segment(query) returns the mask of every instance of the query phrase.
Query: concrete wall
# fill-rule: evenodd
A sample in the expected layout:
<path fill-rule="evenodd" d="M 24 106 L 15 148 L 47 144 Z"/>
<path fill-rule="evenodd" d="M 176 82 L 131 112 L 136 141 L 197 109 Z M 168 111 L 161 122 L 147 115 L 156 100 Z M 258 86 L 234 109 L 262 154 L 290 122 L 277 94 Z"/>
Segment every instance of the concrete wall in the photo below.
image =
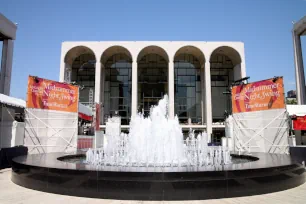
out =
<path fill-rule="evenodd" d="M 0 80 L 0 93 L 7 95 L 11 94 L 10 93 L 11 73 L 12 68 L 13 50 L 13 42 L 16 38 L 16 34 L 17 26 L 0 13 L 0 34 L 5 37 L 1 38 L 0 38 L 3 42 L 1 57 Z"/>
<path fill-rule="evenodd" d="M 13 46 L 14 42 L 11 40 L 7 40 L 7 39 L 3 41 L 2 54 L 1 62 L 0 79 L 0 93 L 7 95 L 10 95 L 11 74 L 12 70 L 13 54 Z"/>
<path fill-rule="evenodd" d="M 4 107 L 0 105 L 0 144 L 0 148 L 12 147 L 11 146 L 12 134 L 12 130 L 14 119 L 15 110 L 11 108 Z"/>
<path fill-rule="evenodd" d="M 305 29 L 306 31 L 306 16 L 304 16 L 304 17 L 293 25 L 292 36 L 293 38 L 294 56 L 295 69 L 296 83 L 297 103 L 300 105 L 306 104 L 306 95 L 305 80 L 304 67 L 302 51 L 301 40 L 301 36 L 306 34 Z"/>
<path fill-rule="evenodd" d="M 16 38 L 16 32 L 17 28 L 16 24 L 12 22 L 3 15 L 0 12 L 0 33 L 5 36 L 6 36 L 7 39 L 10 39 L 15 40 Z"/>

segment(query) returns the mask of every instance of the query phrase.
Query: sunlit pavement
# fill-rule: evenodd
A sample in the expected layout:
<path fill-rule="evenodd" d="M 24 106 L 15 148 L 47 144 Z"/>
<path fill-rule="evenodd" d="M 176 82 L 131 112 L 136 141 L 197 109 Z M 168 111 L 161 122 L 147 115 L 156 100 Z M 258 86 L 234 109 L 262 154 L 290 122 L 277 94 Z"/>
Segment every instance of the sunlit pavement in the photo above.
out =
<path fill-rule="evenodd" d="M 13 203 L 16 204 L 22 203 L 23 204 L 52 203 L 64 203 L 66 204 L 71 203 L 75 204 L 82 203 L 109 203 L 113 204 L 120 203 L 203 203 L 216 204 L 220 203 L 229 204 L 236 204 L 252 203 L 261 204 L 266 203 L 275 204 L 292 203 L 299 204 L 297 203 L 306 204 L 306 183 L 298 187 L 288 190 L 275 193 L 254 196 L 234 198 L 222 199 L 211 200 L 195 201 L 133 201 L 111 200 L 96 199 L 66 196 L 48 193 L 41 192 L 21 187 L 11 182 L 10 178 L 11 174 L 11 169 L 4 169 L 0 171 L 0 204 L 9 204 Z"/>

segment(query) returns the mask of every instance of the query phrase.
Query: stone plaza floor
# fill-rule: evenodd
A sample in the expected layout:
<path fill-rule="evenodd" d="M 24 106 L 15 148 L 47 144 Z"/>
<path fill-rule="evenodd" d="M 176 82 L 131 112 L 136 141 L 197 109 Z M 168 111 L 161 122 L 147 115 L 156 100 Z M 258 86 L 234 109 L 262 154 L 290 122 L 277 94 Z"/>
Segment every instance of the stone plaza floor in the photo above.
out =
<path fill-rule="evenodd" d="M 306 204 L 306 183 L 298 187 L 288 190 L 269 194 L 253 196 L 245 197 L 232 198 L 211 200 L 191 201 L 133 201 L 111 200 L 96 199 L 76 197 L 60 195 L 48 193 L 32 190 L 25 188 L 19 186 L 10 181 L 11 173 L 11 169 L 4 169 L 0 171 L 0 204 L 40 204 L 48 204 L 61 203 L 70 204 L 92 203 L 111 204 L 144 203 L 182 203 L 225 204 L 244 204 L 248 203 L 265 204 L 292 204 L 290 203 L 299 204 Z"/>

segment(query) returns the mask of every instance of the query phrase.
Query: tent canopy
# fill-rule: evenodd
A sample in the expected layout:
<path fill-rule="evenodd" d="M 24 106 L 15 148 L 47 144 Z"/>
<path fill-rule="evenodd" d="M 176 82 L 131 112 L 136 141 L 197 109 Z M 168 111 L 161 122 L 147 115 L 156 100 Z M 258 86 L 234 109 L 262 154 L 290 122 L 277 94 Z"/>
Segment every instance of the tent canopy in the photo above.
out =
<path fill-rule="evenodd" d="M 16 98 L 2 94 L 0 94 L 0 104 L 3 104 L 15 107 L 24 108 L 26 107 L 26 101 L 25 101 L 21 99 Z"/>
<path fill-rule="evenodd" d="M 78 112 L 84 114 L 88 116 L 93 116 L 92 110 L 88 107 L 80 103 L 79 102 L 78 111 Z"/>
<path fill-rule="evenodd" d="M 93 119 L 93 115 L 92 110 L 88 107 L 80 103 L 79 102 L 78 111 L 79 118 L 81 118 L 88 121 L 92 121 Z"/>
<path fill-rule="evenodd" d="M 306 114 L 306 105 L 286 105 L 287 111 L 291 117 L 293 115 L 300 116 L 305 116 Z"/>
<path fill-rule="evenodd" d="M 0 104 L 2 104 L 14 107 L 22 108 L 26 108 L 26 101 L 25 101 L 21 99 L 16 98 L 2 94 L 0 94 Z M 78 109 L 79 115 L 81 115 L 87 119 L 92 118 L 93 114 L 92 110 L 88 107 L 80 103 L 79 104 Z"/>

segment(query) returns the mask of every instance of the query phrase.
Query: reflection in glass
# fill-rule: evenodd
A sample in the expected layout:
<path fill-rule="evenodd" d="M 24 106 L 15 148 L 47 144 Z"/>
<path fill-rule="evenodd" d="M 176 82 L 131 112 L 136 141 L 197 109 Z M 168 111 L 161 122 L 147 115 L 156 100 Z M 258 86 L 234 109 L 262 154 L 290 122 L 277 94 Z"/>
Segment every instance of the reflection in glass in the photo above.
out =
<path fill-rule="evenodd" d="M 149 115 L 150 109 L 152 105 L 157 105 L 158 101 L 166 94 L 168 93 L 168 62 L 161 56 L 157 54 L 148 54 L 142 57 L 138 63 L 138 112 L 142 112 L 145 116 Z"/>
<path fill-rule="evenodd" d="M 121 125 L 128 125 L 130 120 L 131 114 L 130 105 L 131 107 L 131 87 L 132 65 L 132 59 L 125 54 L 115 54 L 108 59 L 105 64 L 105 71 L 104 94 L 104 117 L 113 116 L 117 110 L 121 118 Z"/>
<path fill-rule="evenodd" d="M 212 110 L 213 122 L 217 122 L 222 121 L 224 120 L 224 116 L 225 110 L 231 112 L 231 100 L 230 95 L 223 94 L 223 92 L 225 92 L 229 89 L 229 85 L 233 82 L 234 78 L 233 69 L 233 64 L 230 58 L 225 55 L 221 54 L 217 54 L 213 55 L 210 62 L 211 62 L 211 87 L 212 93 Z"/>
<path fill-rule="evenodd" d="M 94 93 L 95 85 L 95 56 L 91 54 L 82 54 L 73 61 L 72 65 L 71 82 L 75 82 L 81 87 L 83 87 L 79 89 L 79 101 L 85 105 L 93 105 L 88 103 L 90 103 L 89 95 L 90 95 L 90 90 L 92 90 L 91 92 Z"/>
<path fill-rule="evenodd" d="M 175 114 L 178 116 L 180 123 L 188 123 L 188 119 L 190 118 L 193 124 L 201 124 L 202 120 L 201 107 L 201 80 L 200 63 L 197 58 L 190 54 L 182 54 L 175 57 L 174 67 L 175 75 Z"/>

